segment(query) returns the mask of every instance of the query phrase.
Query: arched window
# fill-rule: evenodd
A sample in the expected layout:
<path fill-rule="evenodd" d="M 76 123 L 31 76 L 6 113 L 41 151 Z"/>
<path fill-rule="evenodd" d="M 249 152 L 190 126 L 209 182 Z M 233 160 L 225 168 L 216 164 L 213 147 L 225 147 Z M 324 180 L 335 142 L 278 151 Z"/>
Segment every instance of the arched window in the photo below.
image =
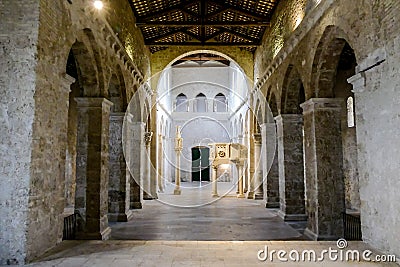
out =
<path fill-rule="evenodd" d="M 204 94 L 201 93 L 196 96 L 196 112 L 207 112 L 207 108 L 206 97 Z"/>
<path fill-rule="evenodd" d="M 214 112 L 227 112 L 227 100 L 224 94 L 220 93 L 216 95 L 214 99 Z"/>
<path fill-rule="evenodd" d="M 181 93 L 176 98 L 176 106 L 175 111 L 178 112 L 188 112 L 188 104 L 187 97 L 186 95 Z"/>
<path fill-rule="evenodd" d="M 350 128 L 355 127 L 355 122 L 354 105 L 354 100 L 352 96 L 349 96 L 347 100 L 347 119 L 348 127 Z"/>

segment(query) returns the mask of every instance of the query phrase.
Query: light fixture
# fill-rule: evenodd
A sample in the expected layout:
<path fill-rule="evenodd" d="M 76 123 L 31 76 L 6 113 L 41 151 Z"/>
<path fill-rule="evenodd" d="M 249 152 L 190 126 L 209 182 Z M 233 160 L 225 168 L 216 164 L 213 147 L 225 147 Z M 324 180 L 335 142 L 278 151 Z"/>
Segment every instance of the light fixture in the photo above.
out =
<path fill-rule="evenodd" d="M 103 2 L 99 0 L 95 0 L 97 1 L 94 1 L 94 6 L 96 9 L 101 10 L 104 6 Z"/>

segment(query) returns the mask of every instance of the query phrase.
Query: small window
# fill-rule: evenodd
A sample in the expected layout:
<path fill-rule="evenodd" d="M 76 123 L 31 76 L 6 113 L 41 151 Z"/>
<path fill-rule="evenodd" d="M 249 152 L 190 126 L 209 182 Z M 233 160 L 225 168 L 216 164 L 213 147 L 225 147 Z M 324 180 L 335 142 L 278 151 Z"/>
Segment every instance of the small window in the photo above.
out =
<path fill-rule="evenodd" d="M 350 128 L 355 127 L 355 122 L 354 105 L 354 101 L 353 97 L 349 97 L 347 100 L 347 119 L 348 127 Z"/>
<path fill-rule="evenodd" d="M 206 97 L 204 94 L 201 93 L 196 96 L 196 112 L 204 113 L 207 112 L 207 108 Z"/>
<path fill-rule="evenodd" d="M 220 93 L 216 95 L 214 99 L 214 112 L 227 112 L 227 100 L 224 94 Z"/>
<path fill-rule="evenodd" d="M 179 94 L 176 98 L 176 106 L 175 111 L 178 112 L 188 112 L 188 105 L 187 96 L 183 94 Z"/>

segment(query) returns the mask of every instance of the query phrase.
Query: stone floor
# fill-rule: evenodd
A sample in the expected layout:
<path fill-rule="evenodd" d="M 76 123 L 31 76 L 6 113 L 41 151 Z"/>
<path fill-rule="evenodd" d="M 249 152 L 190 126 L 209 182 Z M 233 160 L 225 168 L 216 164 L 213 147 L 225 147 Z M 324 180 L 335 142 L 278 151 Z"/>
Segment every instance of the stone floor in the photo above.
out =
<path fill-rule="evenodd" d="M 326 253 L 324 260 L 316 262 L 308 261 L 308 256 L 304 257 L 307 261 L 303 261 L 300 255 L 298 261 L 280 262 L 276 256 L 265 261 L 258 260 L 258 252 L 267 246 L 269 252 L 273 250 L 284 250 L 291 254 L 294 249 L 301 255 L 304 250 L 314 250 L 319 259 L 323 249 L 337 249 L 336 242 L 290 241 L 124 241 L 110 240 L 108 241 L 65 241 L 57 248 L 51 251 L 47 255 L 28 266 L 104 266 L 131 267 L 135 266 L 152 267 L 183 267 L 192 266 L 223 267 L 227 266 L 232 267 L 244 266 L 248 267 L 257 266 L 282 266 L 286 265 L 293 266 L 399 266 L 394 263 L 383 263 L 360 261 L 331 261 Z M 362 242 L 349 242 L 347 249 L 362 251 L 370 248 Z M 375 254 L 369 258 L 374 258 Z M 289 259 L 287 254 L 285 258 Z"/>
<path fill-rule="evenodd" d="M 159 200 L 144 201 L 144 206 L 142 210 L 134 210 L 132 219 L 126 223 L 111 223 L 112 233 L 110 238 L 120 240 L 201 240 L 205 241 L 262 240 L 305 240 L 301 232 L 297 231 L 279 218 L 276 210 L 269 210 L 265 208 L 265 203 L 260 200 L 240 199 L 236 198 L 236 190 L 231 192 L 232 185 L 228 183 L 218 183 L 221 198 L 211 198 L 211 190 L 209 182 L 200 188 L 198 183 L 182 183 L 182 195 L 173 195 L 173 186 L 167 187 L 165 193 L 159 195 Z M 304 223 L 291 225 L 295 226 L 304 227 Z"/>
<path fill-rule="evenodd" d="M 276 210 L 265 209 L 262 201 L 243 199 L 237 199 L 231 185 L 227 183 L 218 183 L 220 195 L 226 195 L 218 199 L 211 198 L 210 184 L 206 183 L 201 188 L 198 184 L 182 183 L 182 195 L 173 195 L 173 185 L 167 186 L 165 193 L 159 194 L 159 200 L 145 201 L 143 210 L 134 210 L 132 219 L 126 223 L 112 223 L 112 238 L 119 240 L 97 241 L 65 241 L 29 266 L 115 266 L 119 267 L 130 266 L 159 267 L 174 266 L 216 266 L 220 267 L 229 266 L 275 266 L 285 264 L 295 266 L 399 266 L 394 263 L 386 263 L 330 260 L 326 253 L 324 259 L 318 262 L 302 260 L 302 254 L 304 250 L 314 250 L 318 259 L 323 250 L 331 248 L 337 250 L 336 242 L 320 242 L 306 241 L 301 233 L 304 224 L 290 225 L 282 221 L 277 215 Z M 272 262 L 270 257 L 264 261 L 258 259 L 259 251 L 265 249 L 270 253 L 274 250 L 285 250 L 287 260 L 290 252 L 296 250 L 300 255 L 299 261 L 290 260 L 286 262 L 280 261 L 275 253 Z M 362 242 L 349 242 L 348 246 L 343 251 L 350 249 L 362 252 L 367 249 L 374 251 Z M 378 252 L 369 257 L 373 259 Z M 261 258 L 266 254 L 260 253 Z"/>

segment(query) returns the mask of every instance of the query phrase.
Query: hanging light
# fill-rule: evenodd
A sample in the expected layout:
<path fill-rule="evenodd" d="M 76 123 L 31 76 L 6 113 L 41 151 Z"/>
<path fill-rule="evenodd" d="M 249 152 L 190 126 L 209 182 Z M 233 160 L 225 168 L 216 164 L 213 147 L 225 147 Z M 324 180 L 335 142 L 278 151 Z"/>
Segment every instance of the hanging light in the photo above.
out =
<path fill-rule="evenodd" d="M 99 0 L 95 0 L 97 1 L 93 1 L 95 2 L 93 3 L 95 8 L 99 10 L 101 10 L 104 6 L 103 2 Z"/>

